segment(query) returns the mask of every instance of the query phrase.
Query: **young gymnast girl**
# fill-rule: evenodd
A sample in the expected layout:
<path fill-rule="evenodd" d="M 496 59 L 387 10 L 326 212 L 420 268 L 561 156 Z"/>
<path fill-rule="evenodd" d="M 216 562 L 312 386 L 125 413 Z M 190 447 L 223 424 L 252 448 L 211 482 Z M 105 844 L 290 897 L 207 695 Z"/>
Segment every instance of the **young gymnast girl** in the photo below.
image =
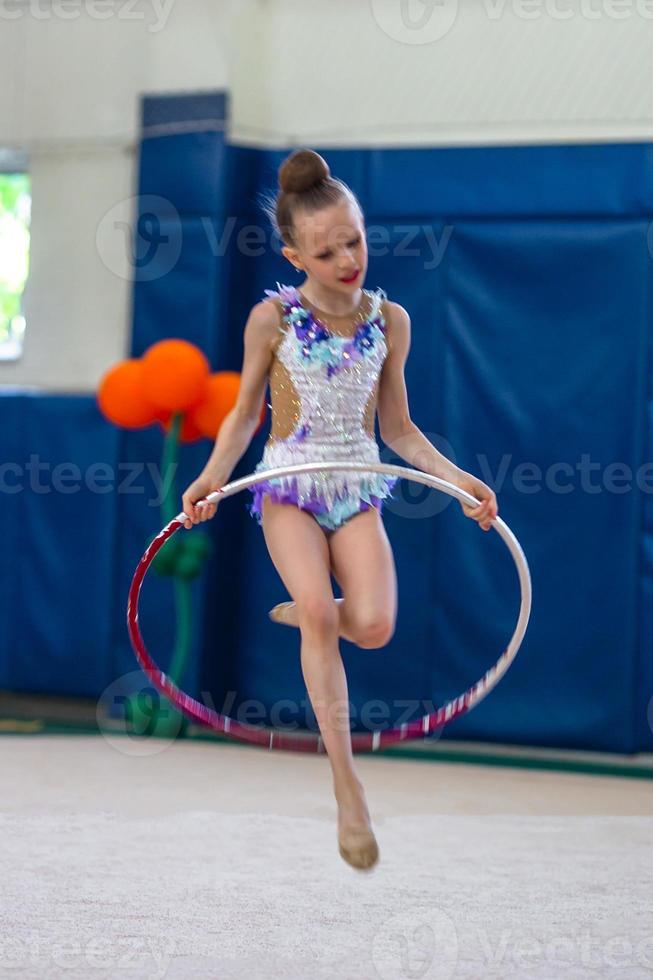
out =
<path fill-rule="evenodd" d="M 387 299 L 384 290 L 363 288 L 368 261 L 363 212 L 351 188 L 332 175 L 324 158 L 307 148 L 289 155 L 279 169 L 279 191 L 266 210 L 283 243 L 282 254 L 303 278 L 301 285 L 280 285 L 252 308 L 244 330 L 244 356 L 237 404 L 223 422 L 212 453 L 201 474 L 182 494 L 186 528 L 214 517 L 218 504 L 196 506 L 197 502 L 226 483 L 256 431 L 268 383 L 271 395 L 271 433 L 255 471 L 302 462 L 350 460 L 379 463 L 380 457 L 373 427 L 377 416 L 382 440 L 412 467 L 454 483 L 481 502 L 475 508 L 461 502 L 462 511 L 487 531 L 498 512 L 495 494 L 486 484 L 453 464 L 430 443 L 410 418 L 403 371 L 410 345 L 410 320 L 405 308 Z M 343 859 L 357 869 L 369 869 L 379 860 L 363 786 L 354 768 L 348 710 L 348 686 L 339 647 L 339 636 L 365 649 L 386 646 L 394 632 L 397 598 L 394 558 L 381 516 L 384 499 L 390 496 L 396 480 L 383 474 L 333 470 L 262 481 L 249 488 L 254 496 L 249 511 L 261 525 L 269 555 L 292 599 L 275 606 L 269 614 L 274 621 L 301 629 L 301 669 L 330 762 L 338 814 L 338 848 Z M 342 598 L 333 598 L 331 574 L 342 590 Z"/>

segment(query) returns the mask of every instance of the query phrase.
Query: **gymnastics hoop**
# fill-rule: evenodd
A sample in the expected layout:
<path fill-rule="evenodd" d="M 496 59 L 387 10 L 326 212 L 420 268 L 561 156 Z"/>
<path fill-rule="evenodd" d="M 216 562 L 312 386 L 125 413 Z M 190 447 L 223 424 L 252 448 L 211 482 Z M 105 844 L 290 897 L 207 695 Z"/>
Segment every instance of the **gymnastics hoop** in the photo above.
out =
<path fill-rule="evenodd" d="M 288 732 L 241 723 L 208 707 L 181 690 L 156 664 L 146 649 L 138 622 L 138 602 L 143 579 L 154 557 L 165 543 L 188 519 L 183 510 L 165 526 L 149 545 L 137 566 L 129 591 L 127 607 L 127 623 L 130 639 L 139 664 L 149 680 L 180 711 L 227 737 L 273 749 L 293 751 L 325 752 L 321 732 Z M 521 590 L 521 604 L 516 628 L 508 645 L 497 661 L 480 680 L 459 696 L 417 720 L 381 731 L 351 733 L 352 752 L 369 752 L 394 743 L 428 736 L 433 731 L 470 710 L 492 690 L 513 662 L 524 636 L 530 615 L 532 590 L 529 568 L 520 544 L 508 526 L 498 517 L 491 523 L 509 549 L 516 566 Z M 201 503 L 213 503 L 219 498 L 233 495 L 261 481 L 303 473 L 335 470 L 373 472 L 404 478 L 440 490 L 475 507 L 481 505 L 477 499 L 453 484 L 424 472 L 392 464 L 345 461 L 320 461 L 272 468 L 238 479 L 209 494 Z"/>

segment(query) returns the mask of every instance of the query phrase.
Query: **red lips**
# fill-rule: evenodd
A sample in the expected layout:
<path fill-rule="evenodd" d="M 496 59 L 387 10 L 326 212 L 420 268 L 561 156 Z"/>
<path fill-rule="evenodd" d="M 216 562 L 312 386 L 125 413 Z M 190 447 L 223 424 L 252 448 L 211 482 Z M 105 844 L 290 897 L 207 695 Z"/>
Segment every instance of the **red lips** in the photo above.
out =
<path fill-rule="evenodd" d="M 355 274 L 354 274 L 348 278 L 344 278 L 340 279 L 341 282 L 350 283 L 354 281 L 358 276 L 360 272 L 360 270 L 356 270 Z"/>

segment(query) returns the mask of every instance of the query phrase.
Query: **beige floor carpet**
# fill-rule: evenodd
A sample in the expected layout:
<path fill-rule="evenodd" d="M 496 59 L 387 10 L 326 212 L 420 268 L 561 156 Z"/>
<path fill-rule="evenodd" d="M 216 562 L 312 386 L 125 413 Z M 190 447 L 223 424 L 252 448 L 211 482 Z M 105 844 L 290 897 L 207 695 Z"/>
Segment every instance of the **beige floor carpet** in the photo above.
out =
<path fill-rule="evenodd" d="M 381 850 L 381 861 L 373 873 L 356 873 L 338 857 L 326 759 L 231 746 L 171 744 L 149 756 L 137 756 L 129 743 L 109 743 L 101 738 L 44 738 L 25 736 L 0 739 L 4 794 L 0 817 L 0 976 L 32 980 L 127 978 L 287 980 L 478 980 L 485 977 L 506 980 L 632 980 L 653 977 L 653 826 L 650 785 L 642 781 L 361 757 L 359 761 Z"/>

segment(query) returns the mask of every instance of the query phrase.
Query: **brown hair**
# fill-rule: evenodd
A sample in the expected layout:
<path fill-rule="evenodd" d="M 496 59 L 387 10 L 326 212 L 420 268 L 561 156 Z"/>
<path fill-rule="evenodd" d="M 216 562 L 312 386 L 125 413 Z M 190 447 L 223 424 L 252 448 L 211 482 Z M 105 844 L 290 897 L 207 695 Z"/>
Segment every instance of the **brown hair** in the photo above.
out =
<path fill-rule="evenodd" d="M 362 215 L 362 209 L 358 200 L 347 184 L 337 178 L 332 177 L 328 164 L 321 155 L 310 149 L 301 149 L 293 152 L 283 161 L 278 171 L 278 191 L 276 195 L 267 198 L 263 206 L 274 228 L 286 245 L 293 246 L 297 244 L 294 232 L 294 216 L 299 211 L 311 213 L 338 203 L 345 199 L 350 200 Z"/>

